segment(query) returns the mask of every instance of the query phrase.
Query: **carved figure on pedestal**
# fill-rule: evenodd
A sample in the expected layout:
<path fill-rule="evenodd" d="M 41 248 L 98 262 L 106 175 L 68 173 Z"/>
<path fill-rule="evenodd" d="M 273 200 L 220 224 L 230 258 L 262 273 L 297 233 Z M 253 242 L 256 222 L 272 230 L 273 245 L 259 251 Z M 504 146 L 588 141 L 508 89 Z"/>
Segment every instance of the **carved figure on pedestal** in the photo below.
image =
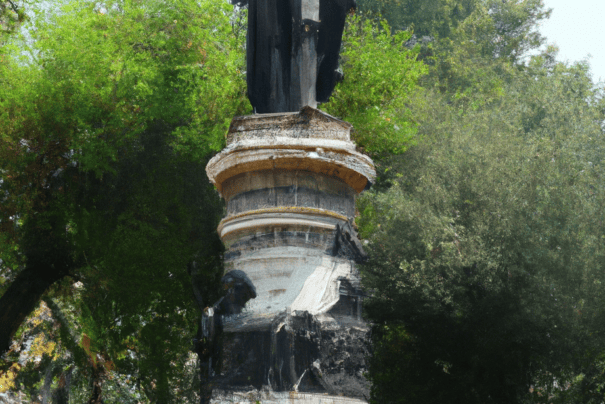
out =
<path fill-rule="evenodd" d="M 213 381 L 216 375 L 216 371 L 220 370 L 221 348 L 222 343 L 221 339 L 223 331 L 221 317 L 241 313 L 247 301 L 256 297 L 256 290 L 247 275 L 243 271 L 234 270 L 225 275 L 221 280 L 226 295 L 219 299 L 213 306 L 204 308 L 202 312 L 201 326 L 198 334 L 198 338 L 194 339 L 194 347 L 200 359 L 201 383 L 202 381 L 200 403 L 205 404 L 210 403 L 213 387 Z M 196 266 L 195 261 L 191 267 Z"/>

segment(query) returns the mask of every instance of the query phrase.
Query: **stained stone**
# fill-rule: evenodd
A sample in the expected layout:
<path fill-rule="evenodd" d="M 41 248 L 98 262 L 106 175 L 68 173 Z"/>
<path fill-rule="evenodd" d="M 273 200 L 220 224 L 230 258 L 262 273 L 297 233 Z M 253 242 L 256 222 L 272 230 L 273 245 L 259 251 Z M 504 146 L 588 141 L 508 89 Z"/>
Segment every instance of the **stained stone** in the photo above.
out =
<path fill-rule="evenodd" d="M 375 172 L 371 160 L 356 151 L 350 139 L 350 125 L 310 107 L 306 107 L 298 113 L 269 114 L 234 118 L 227 136 L 228 146 L 210 161 L 207 167 L 208 176 L 227 201 L 227 215 L 219 225 L 218 232 L 226 248 L 224 285 L 227 295 L 207 310 L 202 322 L 202 339 L 197 343 L 203 359 L 202 367 L 206 380 L 207 403 L 263 403 L 352 404 L 365 403 L 369 396 L 369 385 L 365 377 L 369 327 L 362 318 L 361 305 L 364 295 L 361 289 L 356 264 L 366 258 L 354 228 L 355 196 L 373 182 Z"/>

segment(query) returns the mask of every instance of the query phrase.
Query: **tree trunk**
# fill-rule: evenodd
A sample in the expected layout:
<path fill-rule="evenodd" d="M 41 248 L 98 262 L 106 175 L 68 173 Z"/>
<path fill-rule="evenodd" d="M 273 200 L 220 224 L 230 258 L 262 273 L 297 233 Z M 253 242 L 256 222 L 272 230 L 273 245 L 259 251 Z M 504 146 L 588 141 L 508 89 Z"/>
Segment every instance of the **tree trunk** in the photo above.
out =
<path fill-rule="evenodd" d="M 46 369 L 45 374 L 44 383 L 41 390 L 41 404 L 50 404 L 51 400 L 51 387 L 53 379 L 53 369 L 55 363 L 51 362 Z"/>
<path fill-rule="evenodd" d="M 102 393 L 102 387 L 105 376 L 105 370 L 102 364 L 98 362 L 97 366 L 93 364 L 92 387 L 92 392 L 87 404 L 103 404 Z"/>
<path fill-rule="evenodd" d="M 67 275 L 67 271 L 59 270 L 50 266 L 38 266 L 25 268 L 16 278 L 12 283 L 0 299 L 0 330 L 0 356 L 6 353 L 10 348 L 12 338 L 20 326 L 26 318 L 37 306 L 44 293 L 51 285 Z"/>
<path fill-rule="evenodd" d="M 53 404 L 69 404 L 69 391 L 71 382 L 72 368 L 71 368 L 66 372 L 62 372 L 57 389 L 53 393 Z"/>

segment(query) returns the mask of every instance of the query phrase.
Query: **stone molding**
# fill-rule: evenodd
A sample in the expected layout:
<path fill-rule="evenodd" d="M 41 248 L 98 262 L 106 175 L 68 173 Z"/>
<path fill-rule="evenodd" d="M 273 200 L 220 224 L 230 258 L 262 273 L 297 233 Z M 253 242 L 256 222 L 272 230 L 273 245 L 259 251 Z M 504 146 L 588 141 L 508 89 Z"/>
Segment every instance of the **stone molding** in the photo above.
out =
<path fill-rule="evenodd" d="M 207 166 L 206 170 L 209 178 L 222 194 L 222 183 L 229 178 L 246 172 L 276 169 L 277 170 L 303 170 L 341 179 L 358 192 L 363 192 L 375 178 L 375 170 L 370 158 L 356 151 L 346 150 L 331 151 L 318 148 L 313 151 L 278 147 L 270 149 L 256 149 L 252 150 L 248 148 L 241 150 L 236 148 L 226 149 L 211 159 Z"/>
<path fill-rule="evenodd" d="M 249 211 L 232 216 L 224 218 L 220 223 L 217 230 L 221 239 L 225 239 L 229 235 L 233 233 L 249 232 L 259 228 L 278 227 L 281 229 L 291 227 L 304 227 L 334 230 L 338 222 L 347 222 L 347 217 L 334 212 L 321 209 L 301 207 L 276 207 Z"/>
<path fill-rule="evenodd" d="M 222 185 L 227 179 L 246 172 L 266 170 L 304 170 L 340 179 L 359 192 L 367 188 L 375 178 L 375 168 L 370 158 L 356 151 L 355 145 L 350 139 L 351 125 L 311 107 L 305 107 L 300 112 L 292 113 L 267 114 L 237 117 L 232 120 L 227 137 L 227 147 L 209 161 L 206 170 L 209 178 L 222 195 Z"/>
<path fill-rule="evenodd" d="M 211 404 L 254 404 L 258 403 L 267 404 L 367 404 L 367 401 L 358 399 L 339 396 L 334 396 L 318 393 L 302 393 L 294 391 L 288 392 L 262 391 L 255 390 L 247 392 L 227 392 L 217 391 L 212 397 Z"/>

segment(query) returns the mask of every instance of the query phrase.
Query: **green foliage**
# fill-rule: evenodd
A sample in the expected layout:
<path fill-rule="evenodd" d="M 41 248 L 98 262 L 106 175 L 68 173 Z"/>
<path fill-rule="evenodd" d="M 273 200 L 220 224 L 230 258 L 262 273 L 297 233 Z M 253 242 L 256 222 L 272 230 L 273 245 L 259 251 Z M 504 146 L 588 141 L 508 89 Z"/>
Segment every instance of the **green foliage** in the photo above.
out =
<path fill-rule="evenodd" d="M 602 351 L 601 327 L 595 320 L 602 317 L 602 269 L 605 259 L 602 246 L 605 197 L 603 183 L 604 148 L 602 94 L 593 88 L 585 65 L 567 66 L 549 63 L 548 54 L 534 58 L 527 68 L 502 85 L 502 96 L 479 109 L 466 109 L 460 114 L 459 105 L 448 102 L 447 96 L 431 95 L 432 115 L 426 114 L 419 131 L 423 136 L 421 143 L 390 162 L 390 189 L 366 194 L 360 201 L 360 233 L 370 240 L 371 260 L 363 267 L 364 283 L 375 292 L 365 308 L 377 327 L 373 338 L 375 350 L 370 375 L 373 385 L 373 398 L 377 403 L 414 402 L 542 402 L 545 396 L 554 400 L 569 393 L 562 387 L 581 379 L 582 369 L 599 369 L 589 352 Z"/>
<path fill-rule="evenodd" d="M 438 37 L 429 49 L 424 52 L 426 61 L 431 65 L 430 74 L 422 81 L 425 86 L 437 87 L 442 93 L 449 95 L 450 101 L 475 109 L 499 99 L 502 95 L 504 83 L 515 79 L 515 71 L 523 68 L 528 51 L 537 49 L 545 41 L 536 30 L 537 23 L 549 16 L 550 11 L 544 11 L 543 4 L 538 0 L 505 2 L 497 1 L 485 1 L 475 7 L 472 13 L 452 30 L 448 37 Z"/>
<path fill-rule="evenodd" d="M 358 5 L 362 14 L 379 15 L 385 17 L 394 30 L 413 30 L 418 36 L 433 36 L 446 37 L 450 35 L 452 30 L 462 21 L 480 4 L 480 0 L 359 0 Z"/>
<path fill-rule="evenodd" d="M 363 269 L 364 284 L 374 292 L 365 309 L 375 326 L 370 376 L 374 403 L 403 402 L 602 402 L 605 382 L 602 338 L 605 301 L 602 269 L 605 262 L 603 95 L 594 89 L 586 65 L 555 64 L 553 48 L 527 60 L 526 53 L 543 43 L 534 28 L 548 13 L 540 0 L 360 0 L 361 15 L 348 21 L 341 55 L 345 78 L 323 109 L 354 124 L 357 144 L 378 161 L 380 175 L 374 190 L 359 199 L 359 231 L 369 242 L 370 261 Z M 156 0 L 152 1 L 67 2 L 55 14 L 33 9 L 19 4 L 21 15 L 7 2 L 0 3 L 0 180 L 0 291 L 5 292 L 26 265 L 45 263 L 71 275 L 52 287 L 41 306 L 15 336 L 16 347 L 7 356 L 8 366 L 26 356 L 25 367 L 12 366 L 11 381 L 32 398 L 57 388 L 69 373 L 73 379 L 69 389 L 74 402 L 89 401 L 92 385 L 101 385 L 106 402 L 194 402 L 196 363 L 189 350 L 198 317 L 185 264 L 195 259 L 199 265 L 193 279 L 209 303 L 216 300 L 222 248 L 214 230 L 223 210 L 203 171 L 208 156 L 221 148 L 230 117 L 251 110 L 245 97 L 243 13 L 218 0 Z M 400 29 L 413 28 L 417 37 L 430 36 L 430 43 L 410 49 L 411 34 Z M 30 30 L 31 42 L 16 34 L 17 22 Z M 376 16 L 381 12 L 391 26 Z"/>
<path fill-rule="evenodd" d="M 400 32 L 393 34 L 385 20 L 377 23 L 357 17 L 348 19 L 343 40 L 342 62 L 345 79 L 336 88 L 329 103 L 322 105 L 322 109 L 353 124 L 355 129 L 354 138 L 357 144 L 366 152 L 374 157 L 380 157 L 392 153 L 400 153 L 408 147 L 415 134 L 416 126 L 411 117 L 406 103 L 420 76 L 426 72 L 425 66 L 416 61 L 419 48 L 409 49 L 405 46 L 410 37 L 409 32 Z"/>
<path fill-rule="evenodd" d="M 19 25 L 25 21 L 27 17 L 24 11 L 22 2 L 18 2 L 13 0 L 4 0 L 0 2 L 0 46 L 4 43 L 5 38 L 9 35 L 15 32 Z"/>
<path fill-rule="evenodd" d="M 594 88 L 586 64 L 567 66 L 555 62 L 556 50 L 551 47 L 529 59 L 526 53 L 544 42 L 535 29 L 537 22 L 549 15 L 540 1 L 474 2 L 465 16 L 443 30 L 436 24 L 420 33 L 434 35 L 434 40 L 420 50 L 420 55 L 430 72 L 419 81 L 426 91 L 411 94 L 408 103 L 411 115 L 418 124 L 418 144 L 399 157 L 381 160 L 377 184 L 359 202 L 360 215 L 357 219 L 361 235 L 370 241 L 371 260 L 364 268 L 364 284 L 374 292 L 365 309 L 376 326 L 373 335 L 374 354 L 369 375 L 373 385 L 374 403 L 414 402 L 545 402 L 602 402 L 602 320 L 603 214 L 603 94 Z"/>
<path fill-rule="evenodd" d="M 52 262 L 55 268 L 70 275 L 47 293 L 54 303 L 50 323 L 63 331 L 49 335 L 56 348 L 51 358 L 22 370 L 19 381 L 41 373 L 49 365 L 49 379 L 32 385 L 29 394 L 34 395 L 42 388 L 57 388 L 60 377 L 72 374 L 71 395 L 78 403 L 90 400 L 91 383 L 101 386 L 104 398 L 118 402 L 194 402 L 196 362 L 190 351 L 198 314 L 186 265 L 194 259 L 200 264 L 195 280 L 209 302 L 216 300 L 216 285 L 220 276 L 222 246 L 214 230 L 222 214 L 222 204 L 203 171 L 208 157 L 224 145 L 224 135 L 231 118 L 250 109 L 244 90 L 244 46 L 232 6 L 220 1 L 68 2 L 55 13 L 32 12 L 31 41 L 15 36 L 4 49 L 0 92 L 0 267 L 1 291 L 7 291 L 24 266 Z M 18 344 L 6 359 L 10 364 L 27 350 L 28 324 L 15 337 Z"/>
<path fill-rule="evenodd" d="M 244 107 L 243 80 L 240 70 L 244 63 L 241 51 L 242 39 L 232 35 L 229 20 L 229 7 L 225 3 L 206 1 L 199 4 L 179 0 L 172 5 L 161 2 L 131 3 L 70 3 L 54 18 L 48 18 L 37 32 L 34 52 L 39 52 L 45 59 L 45 72 L 48 72 L 47 84 L 52 84 L 54 90 L 70 95 L 70 106 L 75 109 L 64 112 L 77 116 L 79 133 L 70 145 L 82 150 L 81 160 L 85 168 L 99 166 L 97 156 L 115 158 L 115 148 L 109 147 L 141 132 L 151 122 L 157 120 L 176 127 L 173 142 L 178 151 L 190 149 L 197 159 L 222 147 L 224 134 L 228 124 L 227 113 Z M 74 52 L 75 48 L 88 51 Z"/>

